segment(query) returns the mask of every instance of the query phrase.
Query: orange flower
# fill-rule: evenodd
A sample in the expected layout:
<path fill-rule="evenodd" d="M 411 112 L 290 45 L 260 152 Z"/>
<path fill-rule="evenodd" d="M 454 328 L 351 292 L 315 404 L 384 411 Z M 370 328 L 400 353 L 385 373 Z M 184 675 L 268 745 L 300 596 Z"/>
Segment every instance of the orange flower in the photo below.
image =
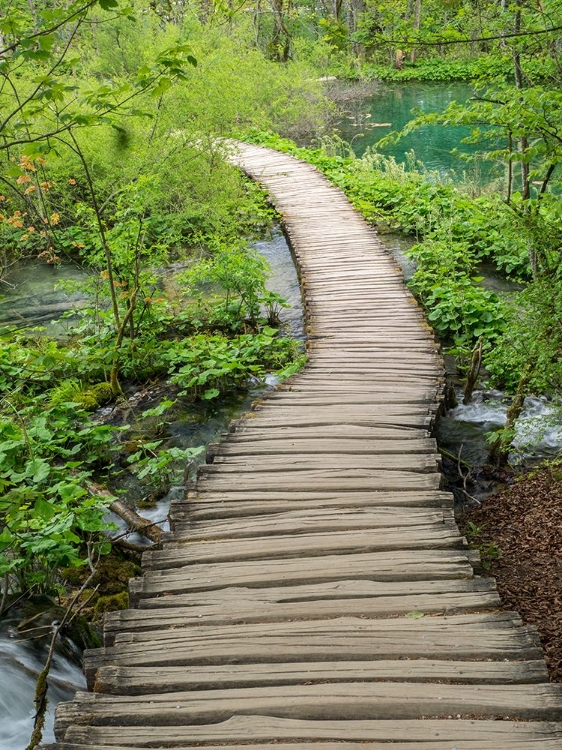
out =
<path fill-rule="evenodd" d="M 50 220 L 52 225 L 56 226 L 59 223 L 60 217 L 58 213 L 54 212 L 51 216 Z"/>
<path fill-rule="evenodd" d="M 32 185 L 31 185 L 24 191 L 24 195 L 28 195 L 36 191 L 37 190 L 36 186 Z"/>
<path fill-rule="evenodd" d="M 109 274 L 108 271 L 104 270 L 100 272 L 100 277 L 104 279 L 108 279 L 109 278 Z"/>
<path fill-rule="evenodd" d="M 16 184 L 23 184 L 31 182 L 31 177 L 28 175 L 24 174 L 17 178 L 16 182 L 18 183 Z"/>
<path fill-rule="evenodd" d="M 35 231 L 36 231 L 34 226 L 29 226 L 27 229 L 27 231 L 31 234 L 35 233 Z"/>
<path fill-rule="evenodd" d="M 0 201 L 5 201 L 6 199 L 4 195 L 0 195 Z"/>
<path fill-rule="evenodd" d="M 35 172 L 37 171 L 30 157 L 24 155 L 21 159 L 19 165 L 21 168 L 26 170 Z"/>
<path fill-rule="evenodd" d="M 72 178 L 71 177 L 68 181 L 68 182 L 70 185 L 74 185 L 76 184 L 76 180 Z"/>
<path fill-rule="evenodd" d="M 44 181 L 40 183 L 40 187 L 45 191 L 47 191 L 52 187 L 52 183 L 45 181 Z"/>

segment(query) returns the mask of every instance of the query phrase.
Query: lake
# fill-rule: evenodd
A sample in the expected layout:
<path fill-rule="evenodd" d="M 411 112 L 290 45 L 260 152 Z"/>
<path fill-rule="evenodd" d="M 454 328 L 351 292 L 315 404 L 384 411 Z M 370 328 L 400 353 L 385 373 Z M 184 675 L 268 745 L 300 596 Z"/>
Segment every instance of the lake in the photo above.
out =
<path fill-rule="evenodd" d="M 342 106 L 343 116 L 337 124 L 336 131 L 341 138 L 350 143 L 356 155 L 362 156 L 368 148 L 375 146 L 380 139 L 391 132 L 401 130 L 415 115 L 414 110 L 430 113 L 443 111 L 452 101 L 464 103 L 473 95 L 473 90 L 467 83 L 431 83 L 410 82 L 406 83 L 379 83 L 371 94 L 364 98 L 345 101 Z M 470 135 L 471 128 L 466 126 L 427 125 L 401 139 L 397 144 L 381 149 L 382 153 L 395 157 L 398 162 L 405 162 L 407 152 L 413 150 L 418 161 L 422 163 L 425 169 L 456 179 L 462 178 L 464 172 L 477 182 L 486 182 L 503 174 L 503 167 L 480 159 L 474 162 L 466 162 L 460 154 L 473 155 L 479 152 L 477 145 L 463 144 L 462 140 Z"/>

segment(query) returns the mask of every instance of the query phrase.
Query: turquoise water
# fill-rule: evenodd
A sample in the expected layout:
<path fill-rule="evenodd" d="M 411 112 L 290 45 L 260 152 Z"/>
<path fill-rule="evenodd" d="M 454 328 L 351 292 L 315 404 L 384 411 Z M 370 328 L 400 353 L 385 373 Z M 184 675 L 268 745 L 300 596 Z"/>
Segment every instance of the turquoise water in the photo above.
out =
<path fill-rule="evenodd" d="M 337 126 L 337 133 L 352 145 L 354 152 L 359 156 L 363 155 L 367 148 L 374 146 L 383 137 L 394 131 L 399 131 L 415 116 L 414 109 L 428 113 L 443 111 L 452 101 L 464 103 L 474 94 L 469 85 L 463 83 L 443 84 L 409 82 L 405 83 L 380 83 L 373 94 L 363 99 L 348 101 L 343 105 L 344 115 Z M 477 146 L 462 143 L 463 139 L 470 135 L 472 129 L 467 126 L 457 126 L 427 125 L 400 140 L 397 144 L 381 149 L 382 153 L 393 156 L 400 162 L 405 162 L 407 152 L 413 150 L 417 159 L 429 170 L 459 178 L 466 172 L 477 181 L 486 181 L 502 174 L 502 167 L 482 160 L 467 163 L 460 154 L 475 154 L 479 150 Z"/>

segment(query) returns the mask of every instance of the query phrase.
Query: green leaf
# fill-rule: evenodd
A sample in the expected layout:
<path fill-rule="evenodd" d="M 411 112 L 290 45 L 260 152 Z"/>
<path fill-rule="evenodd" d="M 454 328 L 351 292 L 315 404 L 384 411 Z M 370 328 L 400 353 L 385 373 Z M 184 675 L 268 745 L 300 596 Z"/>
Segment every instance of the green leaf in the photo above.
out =
<path fill-rule="evenodd" d="M 419 611 L 411 611 L 405 615 L 406 618 L 411 619 L 419 619 L 424 617 L 424 613 L 423 613 Z"/>
<path fill-rule="evenodd" d="M 102 9 L 108 11 L 112 9 L 117 8 L 119 4 L 117 0 L 98 0 L 98 3 Z"/>
<path fill-rule="evenodd" d="M 54 517 L 56 512 L 54 507 L 49 503 L 43 499 L 39 497 L 36 501 L 34 505 L 34 513 L 43 519 L 49 521 Z"/>
<path fill-rule="evenodd" d="M 42 482 L 50 473 L 50 467 L 48 463 L 41 459 L 34 459 L 27 464 L 25 474 L 26 478 L 30 478 L 36 484 Z"/>
<path fill-rule="evenodd" d="M 205 400 L 211 400 L 217 397 L 220 393 L 219 389 L 215 388 L 212 388 L 207 390 L 203 393 L 202 398 Z"/>

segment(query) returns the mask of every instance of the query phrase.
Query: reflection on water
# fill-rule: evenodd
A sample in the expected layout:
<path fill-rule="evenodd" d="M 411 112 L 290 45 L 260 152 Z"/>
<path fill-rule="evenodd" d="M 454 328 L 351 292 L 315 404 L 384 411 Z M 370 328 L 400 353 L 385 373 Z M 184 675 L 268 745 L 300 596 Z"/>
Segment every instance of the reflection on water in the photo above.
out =
<path fill-rule="evenodd" d="M 61 282 L 71 281 L 76 282 L 87 280 L 88 275 L 85 270 L 71 263 L 64 263 L 57 265 L 50 265 L 37 261 L 20 263 L 0 285 L 0 326 L 14 325 L 20 327 L 31 325 L 44 325 L 84 302 L 86 295 L 77 291 L 71 292 L 61 287 Z M 47 333 L 54 335 L 59 329 L 50 325 Z"/>
<path fill-rule="evenodd" d="M 473 94 L 471 87 L 464 83 L 445 84 L 411 82 L 407 83 L 381 83 L 371 95 L 361 100 L 346 102 L 344 117 L 337 126 L 337 133 L 352 145 L 354 152 L 359 156 L 383 137 L 394 131 L 400 131 L 414 116 L 413 109 L 428 113 L 443 111 L 451 102 L 465 103 Z M 490 163 L 481 161 L 468 165 L 454 150 L 467 154 L 477 153 L 479 147 L 460 143 L 472 133 L 470 126 L 427 125 L 401 139 L 397 144 L 383 148 L 382 153 L 396 158 L 398 162 L 404 162 L 406 152 L 413 150 L 417 159 L 428 170 L 443 174 L 455 172 L 460 178 L 465 171 L 478 183 L 489 180 L 495 167 Z"/>
<path fill-rule="evenodd" d="M 302 340 L 305 338 L 304 327 L 304 319 L 300 287 L 294 262 L 285 237 L 280 229 L 276 229 L 271 238 L 254 243 L 254 247 L 265 257 L 271 268 L 271 276 L 267 284 L 269 290 L 278 294 L 286 299 L 290 307 L 281 311 L 281 320 L 288 328 L 289 333 L 295 338 Z"/>

